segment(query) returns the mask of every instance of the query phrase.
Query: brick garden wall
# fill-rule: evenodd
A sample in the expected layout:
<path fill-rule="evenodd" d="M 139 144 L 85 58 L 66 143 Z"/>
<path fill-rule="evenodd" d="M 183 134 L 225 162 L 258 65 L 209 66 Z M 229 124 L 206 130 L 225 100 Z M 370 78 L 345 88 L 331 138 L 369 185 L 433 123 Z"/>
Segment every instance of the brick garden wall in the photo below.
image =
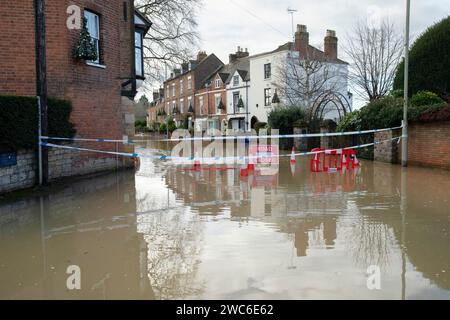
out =
<path fill-rule="evenodd" d="M 427 166 L 432 167 L 436 167 L 450 170 L 450 121 L 442 121 L 440 122 L 416 123 L 410 123 L 409 128 L 408 160 L 411 165 Z"/>
<path fill-rule="evenodd" d="M 409 124 L 408 132 L 409 136 L 408 143 L 408 163 L 411 165 L 440 168 L 450 170 L 450 121 L 437 121 L 435 122 L 413 122 Z M 397 140 L 393 142 L 375 146 L 374 158 L 378 161 L 393 163 L 401 163 L 401 143 L 397 145 Z M 395 131 L 376 133 L 375 140 L 383 140 L 401 136 L 401 129 Z"/>
<path fill-rule="evenodd" d="M 123 160 L 121 157 L 117 158 L 106 157 L 96 158 L 90 157 L 84 162 L 80 162 L 76 151 L 61 149 L 51 149 L 49 152 L 49 180 L 54 181 L 66 177 L 82 175 L 104 171 L 109 171 L 118 168 L 123 167 Z M 36 152 L 23 150 L 17 153 L 17 165 L 0 168 L 0 194 L 17 190 L 29 188 L 33 187 L 36 183 L 38 178 L 38 173 L 37 169 L 38 163 Z"/>

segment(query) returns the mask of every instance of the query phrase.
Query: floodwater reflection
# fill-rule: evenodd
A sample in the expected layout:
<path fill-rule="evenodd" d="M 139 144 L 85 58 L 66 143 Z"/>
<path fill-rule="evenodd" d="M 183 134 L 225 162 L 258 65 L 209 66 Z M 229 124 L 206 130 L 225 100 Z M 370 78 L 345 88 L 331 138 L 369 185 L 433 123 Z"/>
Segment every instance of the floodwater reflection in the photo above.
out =
<path fill-rule="evenodd" d="M 330 174 L 309 172 L 307 159 L 302 159 L 294 166 L 283 160 L 277 174 L 241 177 L 238 170 L 191 170 L 187 167 L 173 167 L 165 163 L 142 158 L 138 172 L 123 172 L 75 181 L 66 185 L 52 188 L 46 195 L 0 202 L 0 298 L 65 299 L 186 299 L 299 299 L 320 298 L 391 299 L 426 298 L 450 299 L 450 209 L 450 172 L 420 168 L 408 168 L 365 161 L 359 170 Z M 81 269 L 81 290 L 69 291 L 66 286 L 66 267 L 77 264 Z M 366 268 L 374 264 L 381 268 L 381 290 L 368 290 Z M 165 146 L 153 144 L 146 147 L 161 149 Z"/>

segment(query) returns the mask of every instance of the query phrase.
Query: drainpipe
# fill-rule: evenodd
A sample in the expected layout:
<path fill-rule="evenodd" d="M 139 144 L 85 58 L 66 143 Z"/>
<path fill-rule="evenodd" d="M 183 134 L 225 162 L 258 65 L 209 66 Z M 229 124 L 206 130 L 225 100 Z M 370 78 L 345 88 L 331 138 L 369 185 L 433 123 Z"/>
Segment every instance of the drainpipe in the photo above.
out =
<path fill-rule="evenodd" d="M 34 0 L 35 18 L 35 43 L 36 65 L 36 86 L 38 99 L 39 115 L 39 139 L 38 143 L 40 144 L 41 140 L 41 136 L 48 136 L 48 117 L 47 94 L 47 78 L 46 55 L 46 47 L 45 12 L 45 0 Z M 42 148 L 39 144 L 39 185 L 43 185 L 48 183 L 48 148 Z"/>
<path fill-rule="evenodd" d="M 249 130 L 249 108 L 248 99 L 249 101 L 248 92 L 248 82 L 245 82 L 246 90 L 246 129 L 247 133 Z"/>
<path fill-rule="evenodd" d="M 134 10 L 135 10 L 133 1 L 130 1 L 131 16 L 130 21 L 131 42 L 130 44 L 132 49 L 130 54 L 131 62 L 131 88 L 133 96 L 134 97 L 130 100 L 134 100 L 134 98 L 137 93 L 137 89 L 136 68 L 135 47 L 135 35 Z M 143 73 L 145 77 L 145 72 L 143 68 Z"/>

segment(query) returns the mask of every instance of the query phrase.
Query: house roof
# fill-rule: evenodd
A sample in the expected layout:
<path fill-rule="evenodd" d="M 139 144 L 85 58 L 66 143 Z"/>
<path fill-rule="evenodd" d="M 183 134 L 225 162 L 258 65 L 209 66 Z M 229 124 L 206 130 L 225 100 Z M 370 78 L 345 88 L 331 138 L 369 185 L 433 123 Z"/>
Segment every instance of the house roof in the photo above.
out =
<path fill-rule="evenodd" d="M 196 60 L 191 60 L 189 61 L 191 65 L 191 69 L 184 72 L 181 68 L 181 73 L 177 74 L 170 78 L 165 81 L 164 83 L 172 81 L 191 72 L 196 72 L 195 79 L 196 88 L 200 88 L 211 76 L 216 74 L 224 65 L 222 61 L 214 54 L 209 54 L 206 58 L 199 62 Z"/>
<path fill-rule="evenodd" d="M 218 74 L 222 81 L 222 82 L 226 84 L 230 82 L 230 78 L 238 69 L 241 73 L 240 74 L 245 81 L 249 81 L 249 60 L 247 56 L 243 58 L 239 58 L 233 62 L 222 66 L 216 72 L 212 73 L 210 77 L 204 81 L 204 85 L 211 83 Z"/>
<path fill-rule="evenodd" d="M 282 45 L 281 45 L 276 49 L 272 51 L 267 52 L 254 55 L 249 57 L 250 59 L 259 57 L 279 52 L 288 51 L 293 51 L 294 49 L 293 42 L 288 42 Z M 325 53 L 321 50 L 313 46 L 309 45 L 308 48 L 308 54 L 316 59 L 325 60 Z M 340 64 L 349 64 L 341 59 L 337 59 L 332 61 L 332 62 Z"/>
<path fill-rule="evenodd" d="M 134 12 L 134 22 L 136 26 L 141 28 L 145 30 L 145 33 L 147 33 L 152 25 L 153 23 L 142 13 L 139 10 L 135 9 Z"/>

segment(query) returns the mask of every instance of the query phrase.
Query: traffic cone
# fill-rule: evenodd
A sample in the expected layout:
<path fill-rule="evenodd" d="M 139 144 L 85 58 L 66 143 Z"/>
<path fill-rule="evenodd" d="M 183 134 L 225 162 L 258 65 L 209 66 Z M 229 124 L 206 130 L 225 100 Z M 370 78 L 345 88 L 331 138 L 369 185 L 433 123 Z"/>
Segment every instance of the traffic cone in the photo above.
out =
<path fill-rule="evenodd" d="M 359 160 L 357 158 L 355 154 L 354 157 L 352 164 L 354 169 L 355 168 L 359 168 L 360 166 Z"/>
<path fill-rule="evenodd" d="M 199 170 L 201 169 L 201 165 L 200 160 L 195 160 L 194 163 L 194 170 Z"/>
<path fill-rule="evenodd" d="M 244 164 L 241 167 L 240 172 L 240 176 L 243 177 L 248 177 L 249 173 L 248 167 Z"/>
<path fill-rule="evenodd" d="M 293 146 L 292 149 L 291 156 L 290 160 L 291 164 L 294 163 L 296 163 L 295 150 L 295 146 Z"/>

